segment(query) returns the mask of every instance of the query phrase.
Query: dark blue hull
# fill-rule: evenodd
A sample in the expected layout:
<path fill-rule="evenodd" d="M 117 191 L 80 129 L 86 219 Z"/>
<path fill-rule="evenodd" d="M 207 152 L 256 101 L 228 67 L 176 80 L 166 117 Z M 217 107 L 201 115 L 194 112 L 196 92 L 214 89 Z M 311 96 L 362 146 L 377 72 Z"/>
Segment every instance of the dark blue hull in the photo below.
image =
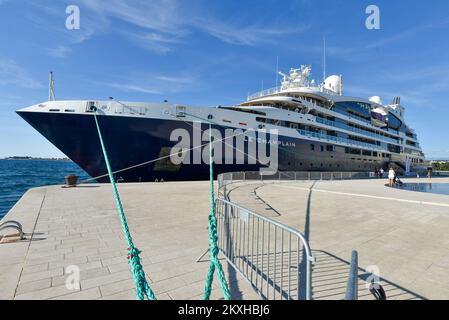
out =
<path fill-rule="evenodd" d="M 182 128 L 192 133 L 192 126 L 188 123 L 182 121 L 116 116 L 98 116 L 99 123 L 101 128 L 113 171 L 135 166 L 134 168 L 116 173 L 115 178 L 125 182 L 153 181 L 163 179 L 167 181 L 192 180 L 206 180 L 209 176 L 209 166 L 205 164 L 186 164 L 174 165 L 168 157 L 158 161 L 136 166 L 168 155 L 171 149 L 177 142 L 170 141 L 170 134 L 173 130 Z M 18 112 L 23 118 L 69 158 L 75 162 L 91 176 L 96 177 L 106 175 L 106 169 L 93 116 L 87 115 L 60 113 Z M 284 171 L 372 171 L 376 168 L 385 167 L 389 164 L 387 160 L 380 157 L 368 156 L 356 156 L 345 153 L 345 148 L 341 146 L 326 147 L 333 144 L 327 143 L 312 142 L 307 140 L 280 136 L 277 139 L 283 143 L 279 148 L 279 170 Z M 236 171 L 252 171 L 259 170 L 263 165 L 258 164 L 214 164 L 214 171 L 215 175 L 225 172 Z M 108 177 L 96 179 L 100 182 L 108 182 Z M 213 127 L 220 130 L 224 136 L 224 127 Z M 313 151 L 310 144 L 314 144 Z M 204 125 L 203 130 L 209 126 Z"/>

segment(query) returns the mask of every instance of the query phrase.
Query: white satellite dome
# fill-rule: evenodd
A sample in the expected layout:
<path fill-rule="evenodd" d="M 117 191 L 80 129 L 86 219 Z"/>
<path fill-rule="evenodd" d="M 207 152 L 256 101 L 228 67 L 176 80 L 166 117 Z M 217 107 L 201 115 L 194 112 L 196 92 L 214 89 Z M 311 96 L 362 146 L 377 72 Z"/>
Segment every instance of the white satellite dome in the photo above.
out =
<path fill-rule="evenodd" d="M 328 90 L 332 91 L 336 93 L 342 93 L 343 89 L 342 77 L 338 75 L 333 75 L 328 77 L 327 77 L 324 82 L 324 88 Z"/>
<path fill-rule="evenodd" d="M 382 105 L 382 99 L 378 96 L 374 96 L 370 98 L 369 97 L 369 101 L 370 101 L 377 104 Z"/>

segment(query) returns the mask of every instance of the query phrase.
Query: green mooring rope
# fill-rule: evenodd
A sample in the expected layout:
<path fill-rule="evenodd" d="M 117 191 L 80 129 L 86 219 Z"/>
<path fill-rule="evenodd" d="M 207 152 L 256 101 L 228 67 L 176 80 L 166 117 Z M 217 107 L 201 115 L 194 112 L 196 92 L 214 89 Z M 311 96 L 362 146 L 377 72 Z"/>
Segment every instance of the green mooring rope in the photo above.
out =
<path fill-rule="evenodd" d="M 128 244 L 128 258 L 136 288 L 136 295 L 138 300 L 144 300 L 145 296 L 150 300 L 157 300 L 147 281 L 141 264 L 139 254 L 142 252 L 135 247 L 130 233 L 117 187 L 115 183 L 106 150 L 99 125 L 96 114 L 96 109 L 93 113 L 105 161 L 109 177 L 112 187 L 115 202 L 120 219 L 123 231 Z"/>
<path fill-rule="evenodd" d="M 212 144 L 212 134 L 211 125 L 209 121 L 209 153 L 210 175 L 210 211 L 208 219 L 209 233 L 210 264 L 209 269 L 207 275 L 204 296 L 204 300 L 209 300 L 211 293 L 214 273 L 216 268 L 223 296 L 226 300 L 230 300 L 231 297 L 228 286 L 221 263 L 218 259 L 218 255 L 219 251 L 217 243 L 218 238 L 217 231 L 217 224 L 215 208 L 214 193 L 213 167 Z"/>

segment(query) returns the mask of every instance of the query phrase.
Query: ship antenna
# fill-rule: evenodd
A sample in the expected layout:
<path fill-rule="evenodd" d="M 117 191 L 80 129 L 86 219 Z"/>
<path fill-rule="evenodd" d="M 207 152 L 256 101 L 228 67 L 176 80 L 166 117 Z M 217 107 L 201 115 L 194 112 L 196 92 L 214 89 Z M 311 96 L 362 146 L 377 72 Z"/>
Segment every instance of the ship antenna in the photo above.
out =
<path fill-rule="evenodd" d="M 324 35 L 323 36 L 323 62 L 322 60 L 323 64 L 323 83 L 325 82 L 326 76 L 326 39 Z"/>
<path fill-rule="evenodd" d="M 55 101 L 54 88 L 54 81 L 53 72 L 50 72 L 49 77 L 49 88 L 48 101 Z"/>
<path fill-rule="evenodd" d="M 278 80 L 279 64 L 279 58 L 277 55 L 276 66 L 276 80 L 275 87 L 279 86 L 278 85 Z"/>

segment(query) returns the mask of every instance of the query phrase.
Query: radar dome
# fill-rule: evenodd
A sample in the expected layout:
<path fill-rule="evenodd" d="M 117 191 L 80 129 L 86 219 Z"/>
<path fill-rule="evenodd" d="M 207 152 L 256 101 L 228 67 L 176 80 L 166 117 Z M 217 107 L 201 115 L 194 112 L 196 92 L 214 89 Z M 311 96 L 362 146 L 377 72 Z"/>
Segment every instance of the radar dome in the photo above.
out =
<path fill-rule="evenodd" d="M 370 98 L 369 97 L 369 101 L 370 101 L 377 104 L 382 105 L 382 101 L 380 97 L 378 96 L 374 96 Z"/>
<path fill-rule="evenodd" d="M 324 82 L 324 85 L 325 89 L 332 91 L 336 93 L 342 93 L 343 89 L 343 85 L 341 76 L 336 75 L 332 75 L 332 76 L 327 77 Z"/>

